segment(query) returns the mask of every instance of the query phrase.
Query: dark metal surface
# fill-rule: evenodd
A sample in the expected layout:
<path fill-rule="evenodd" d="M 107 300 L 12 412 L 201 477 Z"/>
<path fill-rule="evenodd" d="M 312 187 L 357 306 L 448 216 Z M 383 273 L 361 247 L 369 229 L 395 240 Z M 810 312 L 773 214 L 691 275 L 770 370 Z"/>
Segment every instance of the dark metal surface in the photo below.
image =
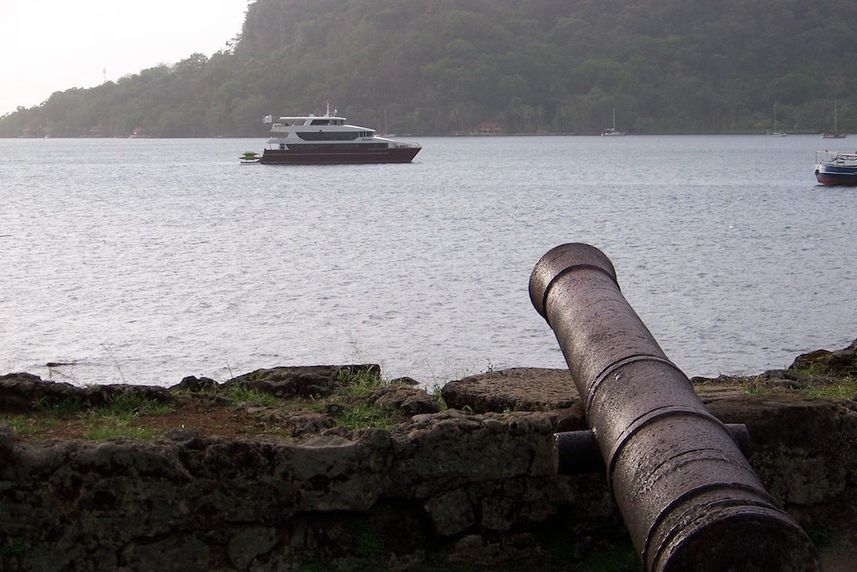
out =
<path fill-rule="evenodd" d="M 595 435 L 592 430 L 581 430 L 555 434 L 555 455 L 558 474 L 577 474 L 604 471 L 604 465 Z M 724 426 L 739 449 L 746 456 L 749 452 L 749 434 L 745 424 L 725 424 Z"/>
<path fill-rule="evenodd" d="M 554 331 L 586 410 L 588 426 L 592 429 L 606 467 L 609 484 L 636 547 L 648 571 L 693 571 L 759 570 L 804 571 L 820 569 L 814 547 L 802 529 L 785 512 L 777 508 L 723 424 L 708 412 L 682 371 L 672 364 L 620 292 L 612 263 L 600 250 L 585 244 L 566 244 L 550 250 L 537 264 L 530 279 L 530 296 L 533 304 Z"/>

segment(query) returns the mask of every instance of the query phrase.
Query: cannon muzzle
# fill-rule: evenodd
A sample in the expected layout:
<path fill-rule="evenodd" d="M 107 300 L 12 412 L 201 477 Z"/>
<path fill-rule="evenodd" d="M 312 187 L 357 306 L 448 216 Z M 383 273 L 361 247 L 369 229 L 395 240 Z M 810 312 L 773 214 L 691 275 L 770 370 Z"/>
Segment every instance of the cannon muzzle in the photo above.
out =
<path fill-rule="evenodd" d="M 587 423 L 594 435 L 606 469 L 609 486 L 647 571 L 820 571 L 815 547 L 800 526 L 775 504 L 725 426 L 707 410 L 683 372 L 669 360 L 620 291 L 612 263 L 600 250 L 586 244 L 564 244 L 547 252 L 536 265 L 530 279 L 529 290 L 532 303 L 554 331 L 586 411 Z"/>

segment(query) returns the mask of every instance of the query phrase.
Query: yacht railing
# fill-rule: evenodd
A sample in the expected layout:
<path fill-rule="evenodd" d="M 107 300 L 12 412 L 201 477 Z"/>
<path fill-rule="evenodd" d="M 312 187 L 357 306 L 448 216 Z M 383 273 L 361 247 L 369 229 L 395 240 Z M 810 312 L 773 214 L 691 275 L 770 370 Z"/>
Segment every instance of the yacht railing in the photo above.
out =
<path fill-rule="evenodd" d="M 825 150 L 823 151 L 816 151 L 816 163 L 831 163 L 839 165 L 857 166 L 857 152 L 852 153 L 848 152 L 841 152 Z"/>

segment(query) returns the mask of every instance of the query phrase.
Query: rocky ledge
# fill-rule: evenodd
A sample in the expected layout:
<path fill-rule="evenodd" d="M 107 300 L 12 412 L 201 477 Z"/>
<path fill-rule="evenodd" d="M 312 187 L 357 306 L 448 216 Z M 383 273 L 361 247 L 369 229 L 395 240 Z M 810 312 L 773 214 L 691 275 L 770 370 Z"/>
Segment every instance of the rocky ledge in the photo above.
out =
<path fill-rule="evenodd" d="M 537 567 L 548 570 L 634 570 L 640 568 L 602 474 L 556 475 L 552 433 L 585 427 L 583 413 L 567 371 L 523 368 L 491 372 L 453 382 L 430 394 L 409 378 L 383 382 L 377 365 L 266 368 L 220 383 L 191 376 L 172 388 L 113 385 L 81 388 L 24 374 L 0 375 L 0 570 L 304 570 L 514 570 Z M 746 423 L 751 437 L 749 459 L 776 500 L 802 524 L 819 546 L 828 570 L 848 570 L 854 560 L 857 489 L 857 343 L 837 352 L 819 351 L 799 356 L 791 367 L 755 376 L 692 380 L 709 409 L 725 423 Z"/>

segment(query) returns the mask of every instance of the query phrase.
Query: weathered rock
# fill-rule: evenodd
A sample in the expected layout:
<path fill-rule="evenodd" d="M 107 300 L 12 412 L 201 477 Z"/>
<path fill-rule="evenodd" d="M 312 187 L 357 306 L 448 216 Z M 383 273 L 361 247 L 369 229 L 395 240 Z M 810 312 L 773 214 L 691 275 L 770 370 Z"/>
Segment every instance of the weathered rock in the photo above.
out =
<path fill-rule="evenodd" d="M 0 390 L 3 398 L 0 402 L 0 410 L 9 411 L 22 411 L 30 408 L 35 401 L 50 393 L 70 393 L 72 389 L 71 384 L 56 384 L 49 389 L 45 387 L 40 377 L 27 373 L 12 373 L 0 376 Z"/>
<path fill-rule="evenodd" d="M 131 544 L 123 552 L 123 560 L 134 563 L 133 570 L 149 570 L 180 571 L 213 569 L 215 560 L 214 547 L 204 541 L 195 534 L 190 533 Z"/>
<path fill-rule="evenodd" d="M 425 505 L 425 509 L 431 518 L 435 529 L 441 536 L 449 536 L 457 534 L 466 530 L 475 524 L 475 516 L 472 506 L 464 489 L 457 489 L 452 491 L 439 494 L 428 501 Z"/>
<path fill-rule="evenodd" d="M 453 409 L 438 414 L 415 416 L 406 434 L 393 435 L 393 454 L 397 461 L 390 467 L 389 486 L 393 494 L 420 499 L 427 499 L 470 483 L 521 477 L 554 475 L 553 440 L 557 415 L 549 413 L 515 413 L 498 416 L 466 415 Z"/>
<path fill-rule="evenodd" d="M 200 432 L 194 429 L 179 428 L 168 431 L 164 436 L 164 439 L 186 444 L 194 441 L 198 442 L 203 438 Z"/>
<path fill-rule="evenodd" d="M 103 406 L 119 396 L 133 394 L 158 402 L 168 402 L 172 400 L 172 396 L 166 388 L 155 386 L 129 385 L 116 384 L 79 387 L 67 383 L 46 381 L 34 375 L 25 373 L 15 373 L 0 376 L 0 411 L 23 411 L 39 407 L 47 409 L 58 405 L 62 406 L 74 403 L 87 407 Z"/>
<path fill-rule="evenodd" d="M 790 366 L 789 370 L 799 370 L 811 368 L 815 366 L 821 366 L 822 372 L 837 375 L 849 375 L 857 372 L 857 339 L 847 347 L 841 350 L 831 351 L 825 349 L 821 349 L 799 355 Z"/>
<path fill-rule="evenodd" d="M 820 349 L 801 354 L 794 360 L 789 369 L 804 369 L 818 364 L 822 364 L 826 362 L 832 352 L 825 349 Z"/>
<path fill-rule="evenodd" d="M 401 377 L 390 380 L 389 385 L 400 385 L 419 386 L 420 382 L 410 377 L 404 376 L 406 377 Z"/>
<path fill-rule="evenodd" d="M 327 366 L 309 366 L 277 367 L 269 369 L 260 369 L 234 378 L 226 382 L 225 385 L 238 385 L 281 397 L 322 397 L 331 395 L 336 388 L 345 383 L 353 376 L 365 374 L 380 378 L 380 367 L 376 364 L 365 364 L 361 365 Z"/>
<path fill-rule="evenodd" d="M 400 411 L 409 416 L 421 414 L 439 412 L 440 407 L 437 401 L 421 388 L 405 385 L 398 385 L 392 384 L 374 391 L 368 400 L 378 406 Z"/>
<path fill-rule="evenodd" d="M 798 380 L 792 379 L 774 379 L 769 382 L 770 386 L 774 388 L 791 390 L 800 389 L 806 387 L 806 383 Z"/>
<path fill-rule="evenodd" d="M 853 344 L 849 348 L 832 352 L 828 357 L 827 364 L 830 369 L 837 373 L 844 374 L 849 374 L 857 370 L 857 353 Z"/>
<path fill-rule="evenodd" d="M 718 399 L 707 404 L 709 410 L 726 423 L 746 423 L 751 438 L 749 459 L 758 473 L 769 485 L 769 492 L 780 502 L 786 505 L 813 505 L 832 502 L 844 494 L 848 486 L 848 475 L 857 472 L 857 452 L 849 440 L 857 435 L 857 408 L 851 409 L 843 403 L 808 399 L 792 393 L 773 396 L 749 396 Z"/>
<path fill-rule="evenodd" d="M 218 383 L 214 380 L 206 377 L 202 377 L 198 378 L 194 376 L 187 376 L 181 380 L 181 382 L 169 389 L 175 389 L 194 392 L 205 391 L 217 387 Z"/>
<path fill-rule="evenodd" d="M 323 413 L 304 411 L 299 411 L 283 417 L 282 422 L 285 427 L 289 428 L 292 435 L 296 437 L 311 434 L 319 434 L 324 430 L 333 427 L 335 423 L 334 419 L 329 415 Z"/>
<path fill-rule="evenodd" d="M 229 541 L 227 548 L 230 561 L 238 570 L 247 570 L 255 558 L 265 555 L 275 547 L 279 541 L 278 531 L 272 527 L 255 527 L 242 530 L 232 537 Z"/>
<path fill-rule="evenodd" d="M 510 563 L 532 561 L 538 555 L 538 548 L 534 537 L 530 534 L 523 533 L 510 536 L 499 541 L 485 538 L 479 535 L 466 535 L 454 544 L 449 557 L 449 562 L 466 562 L 482 566 L 493 567 Z"/>
<path fill-rule="evenodd" d="M 447 383 L 442 389 L 443 400 L 450 408 L 459 409 L 467 408 L 476 413 L 512 411 L 542 411 L 570 407 L 579 400 L 576 390 L 568 370 L 533 368 L 514 368 L 475 375 Z"/>
<path fill-rule="evenodd" d="M 13 453 L 14 443 L 14 436 L 11 428 L 4 425 L 0 425 L 0 464 L 3 464 L 9 461 Z"/>

